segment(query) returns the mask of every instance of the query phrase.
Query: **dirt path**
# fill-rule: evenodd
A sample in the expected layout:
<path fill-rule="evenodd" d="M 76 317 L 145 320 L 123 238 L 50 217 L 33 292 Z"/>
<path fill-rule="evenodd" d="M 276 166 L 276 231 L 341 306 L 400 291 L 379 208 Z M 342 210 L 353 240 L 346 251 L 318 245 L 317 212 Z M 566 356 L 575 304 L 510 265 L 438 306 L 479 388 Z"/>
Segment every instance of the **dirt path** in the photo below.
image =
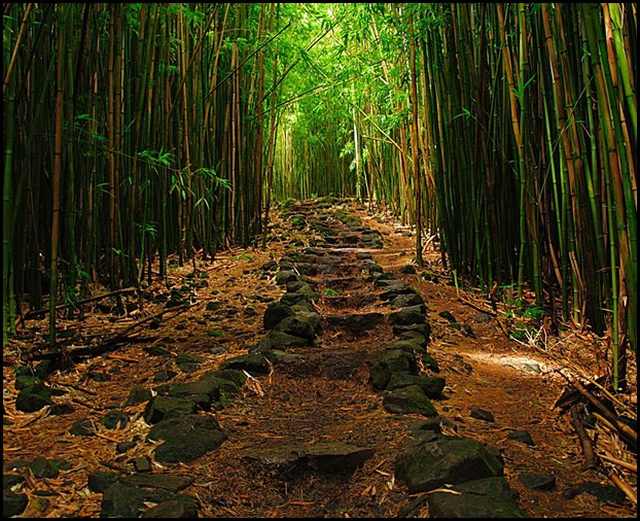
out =
<path fill-rule="evenodd" d="M 135 458 L 150 457 L 153 473 L 177 475 L 190 479 L 179 495 L 195 498 L 199 516 L 277 517 L 389 517 L 427 514 L 426 495 L 410 495 L 406 485 L 396 475 L 398 457 L 412 445 L 412 429 L 424 423 L 426 415 L 390 413 L 385 406 L 383 393 L 371 387 L 370 370 L 395 336 L 389 317 L 397 309 L 380 299 L 376 263 L 390 278 L 404 281 L 423 297 L 432 334 L 428 350 L 440 367 L 440 373 L 422 373 L 447 380 L 442 397 L 432 400 L 437 412 L 450 421 L 448 434 L 476 440 L 501 450 L 507 484 L 519 494 L 518 506 L 529 516 L 632 516 L 631 506 L 601 502 L 587 493 L 567 500 L 562 493 L 569 487 L 588 480 L 601 481 L 600 475 L 582 471 L 579 449 L 566 424 L 551 407 L 563 384 L 545 371 L 549 362 L 507 340 L 494 322 L 456 300 L 456 289 L 442 282 L 427 282 L 416 273 L 406 273 L 414 241 L 408 232 L 369 216 L 361 207 L 299 202 L 289 210 L 288 222 L 300 231 L 284 229 L 285 243 L 274 243 L 264 252 L 237 252 L 226 258 L 195 292 L 219 303 L 215 306 L 201 305 L 177 324 L 162 325 L 156 346 L 166 348 L 171 357 L 149 356 L 148 345 L 133 346 L 77 367 L 75 374 L 52 375 L 52 383 L 71 384 L 83 374 L 84 390 L 68 394 L 75 411 L 63 416 L 16 413 L 12 399 L 5 402 L 15 424 L 3 427 L 5 459 L 30 460 L 41 454 L 68 460 L 71 466 L 53 478 L 36 478 L 29 472 L 21 490 L 30 498 L 25 516 L 96 515 L 104 511 L 107 494 L 86 489 L 87 476 L 98 471 L 130 474 Z M 159 444 L 144 440 L 149 430 L 144 403 L 123 406 L 134 384 L 157 389 L 160 373 L 172 384 L 200 381 L 244 354 L 261 357 L 261 352 L 270 353 L 263 371 L 242 365 L 252 377 L 223 407 L 214 406 L 202 415 L 215 417 L 226 440 L 192 461 L 177 463 L 158 462 L 154 455 Z M 299 311 L 312 322 L 317 313 L 321 327 L 308 337 L 310 345 L 266 350 L 254 349 L 264 336 L 263 315 L 281 297 L 302 292 L 295 284 L 303 284 L 315 293 L 311 309 Z M 112 408 L 125 411 L 130 421 L 123 429 L 108 430 L 99 425 L 95 437 L 69 435 L 70 426 L 88 417 L 97 421 Z M 552 475 L 557 483 L 551 491 L 531 491 L 518 478 L 524 472 Z M 153 512 L 186 512 L 190 504 L 177 495 L 151 500 L 171 510 Z M 280 274 L 293 269 L 296 277 L 278 287 L 276 273 L 262 268 L 270 257 L 279 261 Z M 461 323 L 472 327 L 474 339 L 451 326 L 439 313 L 447 310 Z M 512 430 L 527 431 L 536 445 L 531 446 L 507 437 Z M 187 372 L 175 368 L 180 353 L 197 357 Z M 472 406 L 492 412 L 494 423 L 470 417 Z M 119 454 L 117 444 L 134 440 L 133 446 Z M 104 381 L 85 377 L 90 373 L 106 374 Z M 439 255 L 435 251 L 427 258 L 435 265 Z M 44 502 L 43 490 L 53 491 Z M 5 384 L 11 379 L 5 367 Z"/>

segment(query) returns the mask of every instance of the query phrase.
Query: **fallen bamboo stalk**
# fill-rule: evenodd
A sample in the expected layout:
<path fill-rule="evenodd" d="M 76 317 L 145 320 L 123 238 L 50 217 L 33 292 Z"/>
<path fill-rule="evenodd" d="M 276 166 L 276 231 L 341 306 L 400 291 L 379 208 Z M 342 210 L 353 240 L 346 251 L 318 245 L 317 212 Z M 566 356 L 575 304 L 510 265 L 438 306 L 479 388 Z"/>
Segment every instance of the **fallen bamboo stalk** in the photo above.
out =
<path fill-rule="evenodd" d="M 637 495 L 629 484 L 615 473 L 612 472 L 608 474 L 608 477 L 616 487 L 620 489 L 635 506 L 637 506 Z"/>
<path fill-rule="evenodd" d="M 133 293 L 138 289 L 134 287 L 128 287 L 104 294 L 95 296 L 77 302 L 72 306 L 77 308 L 81 305 L 94 301 L 100 300 L 104 298 L 121 294 Z M 40 314 L 44 314 L 49 313 L 50 309 L 48 308 L 37 310 L 33 310 L 26 313 L 21 319 L 23 321 L 29 319 L 33 316 Z M 70 306 L 67 304 L 60 304 L 54 309 L 58 310 L 63 309 Z"/>
<path fill-rule="evenodd" d="M 598 456 L 604 460 L 622 467 L 631 472 L 637 473 L 637 464 L 636 464 L 615 458 L 605 453 L 599 453 Z"/>
<path fill-rule="evenodd" d="M 606 419 L 615 426 L 617 430 L 636 442 L 637 440 L 637 433 L 629 426 L 622 422 L 597 399 L 593 396 L 576 380 L 572 384 L 582 395 L 590 401 L 595 408 L 599 410 Z"/>
<path fill-rule="evenodd" d="M 458 301 L 469 306 L 478 311 L 485 313 L 494 317 L 497 317 L 497 313 L 489 309 L 486 309 L 479 306 L 475 304 L 469 300 L 464 298 L 465 297 L 460 297 L 459 296 Z"/>
<path fill-rule="evenodd" d="M 592 442 L 585 430 L 578 404 L 574 404 L 570 410 L 572 424 L 580 442 L 585 461 L 585 469 L 596 468 L 596 461 Z"/>

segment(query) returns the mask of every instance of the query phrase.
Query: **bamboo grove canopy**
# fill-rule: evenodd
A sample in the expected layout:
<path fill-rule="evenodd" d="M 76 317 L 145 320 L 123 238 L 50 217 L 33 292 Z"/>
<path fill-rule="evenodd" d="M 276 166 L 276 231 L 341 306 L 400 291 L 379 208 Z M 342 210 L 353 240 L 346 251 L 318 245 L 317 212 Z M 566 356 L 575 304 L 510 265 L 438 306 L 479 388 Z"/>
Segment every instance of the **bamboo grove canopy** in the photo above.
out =
<path fill-rule="evenodd" d="M 438 234 L 446 260 L 457 274 L 485 287 L 512 283 L 532 290 L 541 311 L 560 314 L 611 338 L 615 384 L 624 376 L 624 348 L 637 348 L 637 117 L 635 75 L 637 68 L 637 8 L 635 4 L 197 4 L 72 4 L 8 3 L 3 5 L 3 292 L 4 342 L 13 331 L 18 304 L 39 308 L 45 295 L 52 310 L 60 302 L 72 305 L 96 279 L 114 288 L 166 276 L 167 255 L 177 253 L 181 263 L 200 250 L 205 257 L 230 244 L 250 245 L 265 237 L 271 201 L 327 194 L 353 196 L 385 207 L 426 232 Z M 422 235 L 418 234 L 416 255 L 419 263 Z"/>

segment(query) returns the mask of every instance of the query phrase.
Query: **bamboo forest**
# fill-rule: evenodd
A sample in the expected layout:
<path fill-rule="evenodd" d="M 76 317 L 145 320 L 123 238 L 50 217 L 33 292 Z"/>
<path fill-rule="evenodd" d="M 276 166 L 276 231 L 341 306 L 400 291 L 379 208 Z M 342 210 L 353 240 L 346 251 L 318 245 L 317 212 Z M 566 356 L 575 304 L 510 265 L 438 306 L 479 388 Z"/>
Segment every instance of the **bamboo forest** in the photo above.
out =
<path fill-rule="evenodd" d="M 636 3 L 47 3 L 5 2 L 3 9 L 2 189 L 3 517 L 240 518 L 254 517 L 617 518 L 637 516 L 638 164 L 637 115 L 638 20 Z"/>

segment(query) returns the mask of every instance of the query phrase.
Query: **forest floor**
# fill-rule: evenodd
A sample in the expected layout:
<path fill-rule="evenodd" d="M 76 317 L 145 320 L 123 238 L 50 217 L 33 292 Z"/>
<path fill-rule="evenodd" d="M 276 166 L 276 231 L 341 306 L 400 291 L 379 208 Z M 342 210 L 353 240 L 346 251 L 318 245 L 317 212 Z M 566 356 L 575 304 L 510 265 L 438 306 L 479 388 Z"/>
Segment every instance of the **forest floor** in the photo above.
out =
<path fill-rule="evenodd" d="M 469 438 L 500 450 L 507 484 L 518 494 L 518 506 L 531 517 L 633 517 L 637 510 L 600 472 L 584 469 L 581 450 L 569 420 L 552 407 L 567 384 L 558 371 L 563 354 L 572 356 L 593 375 L 600 375 L 604 357 L 589 345 L 594 339 L 586 333 L 568 332 L 546 352 L 508 338 L 494 316 L 478 309 L 489 308 L 479 293 L 452 285 L 441 264 L 437 249 L 426 252 L 427 278 L 410 268 L 416 238 L 408 228 L 352 202 L 331 205 L 308 202 L 295 204 L 295 217 L 274 216 L 274 237 L 264 249 L 231 249 L 216 257 L 214 263 L 197 261 L 195 278 L 191 264 L 171 269 L 169 279 L 174 286 L 188 286 L 191 308 L 144 331 L 145 339 L 75 364 L 71 370 L 53 372 L 46 383 L 61 392 L 51 400 L 68 408 L 48 406 L 32 413 L 17 411 L 14 367 L 21 353 L 42 341 L 47 320 L 28 321 L 3 354 L 3 489 L 7 503 L 7 474 L 19 475 L 11 489 L 29 500 L 22 515 L 35 517 L 100 516 L 107 495 L 87 485 L 88 476 L 101 472 L 125 474 L 150 472 L 188 477 L 180 493 L 195 498 L 200 517 L 390 517 L 429 514 L 428 493 L 411 494 L 397 474 L 396 462 L 426 418 L 422 415 L 390 413 L 370 381 L 371 363 L 394 338 L 388 316 L 394 310 L 375 296 L 381 290 L 363 268 L 375 262 L 394 279 L 408 284 L 424 299 L 432 335 L 427 351 L 436 361 L 447 386 L 433 405 L 446 421 L 441 429 L 447 435 Z M 150 428 L 143 418 L 147 401 L 125 405 L 134 385 L 154 390 L 163 380 L 172 384 L 193 382 L 241 356 L 264 337 L 263 316 L 268 306 L 286 293 L 265 265 L 293 252 L 325 259 L 303 277 L 318 294 L 313 307 L 321 318 L 322 330 L 311 346 L 291 347 L 254 371 L 242 365 L 251 376 L 233 399 L 214 412 L 225 441 L 188 463 L 159 463 L 153 455 L 159 444 L 144 440 Z M 104 304 L 87 313 L 83 320 L 60 320 L 82 346 L 90 335 L 107 336 L 163 309 L 166 302 L 157 301 L 118 317 Z M 309 455 L 329 446 L 330 457 L 358 460 L 347 476 L 327 472 Z M 532 490 L 520 480 L 524 472 L 556 478 L 549 490 Z M 121 411 L 127 424 L 109 430 L 100 420 L 111 411 Z M 589 493 L 571 494 L 567 491 L 586 482 L 601 483 L 601 499 Z M 47 476 L 31 462 L 41 457 L 64 461 Z M 94 420 L 85 436 L 70 434 L 70 428 L 87 420 Z M 371 323 L 352 326 L 343 317 L 372 316 Z M 178 508 L 163 496 L 161 500 L 144 497 L 145 508 L 160 502 L 167 508 Z M 309 225 L 315 222 L 332 231 L 327 242 Z M 494 421 L 479 419 L 470 414 L 473 407 L 492 413 Z M 532 440 L 528 444 L 508 436 L 514 431 L 526 431 Z M 156 296 L 170 291 L 156 283 L 146 291 Z M 291 452 L 292 448 L 307 455 L 306 467 Z M 150 515 L 189 510 L 184 504 L 177 510 L 156 510 Z M 375 247 L 375 232 L 381 237 L 383 248 Z M 374 239 L 363 245 L 363 235 Z"/>

